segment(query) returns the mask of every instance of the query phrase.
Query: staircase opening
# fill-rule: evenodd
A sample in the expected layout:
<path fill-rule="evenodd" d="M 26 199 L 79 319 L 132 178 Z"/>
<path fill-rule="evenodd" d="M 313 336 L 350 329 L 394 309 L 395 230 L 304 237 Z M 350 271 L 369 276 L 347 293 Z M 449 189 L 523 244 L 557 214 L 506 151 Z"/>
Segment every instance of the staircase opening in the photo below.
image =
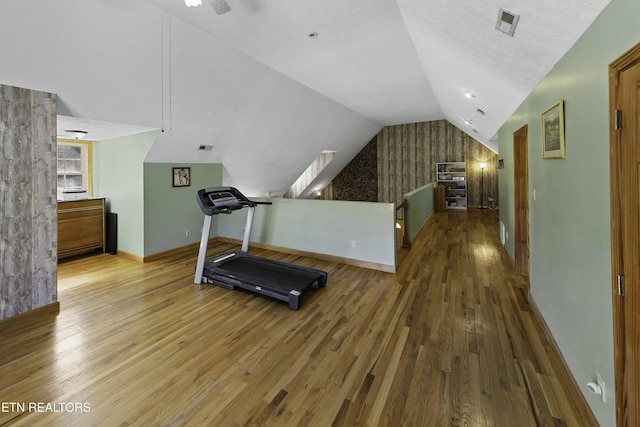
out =
<path fill-rule="evenodd" d="M 284 195 L 285 198 L 290 198 L 294 199 L 315 196 L 317 189 L 314 189 L 310 194 L 307 190 L 309 189 L 313 182 L 335 157 L 338 151 L 324 150 L 307 168 L 287 191 Z"/>

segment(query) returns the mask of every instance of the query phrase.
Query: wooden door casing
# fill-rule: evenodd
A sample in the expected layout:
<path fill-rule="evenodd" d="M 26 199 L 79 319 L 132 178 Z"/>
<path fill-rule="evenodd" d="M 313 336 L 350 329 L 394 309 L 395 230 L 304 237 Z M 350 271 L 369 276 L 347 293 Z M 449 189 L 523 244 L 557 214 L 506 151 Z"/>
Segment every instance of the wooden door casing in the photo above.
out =
<path fill-rule="evenodd" d="M 515 259 L 516 273 L 525 276 L 529 276 L 529 227 L 528 180 L 528 126 L 524 125 L 514 133 L 514 192 L 515 214 Z"/>
<path fill-rule="evenodd" d="M 640 314 L 637 309 L 640 304 L 640 293 L 638 289 L 640 282 L 640 199 L 638 192 L 640 181 L 640 144 L 639 140 L 640 98 L 640 43 L 610 65 L 609 70 L 610 120 L 611 225 L 612 249 L 612 285 L 614 337 L 614 352 L 617 426 L 640 426 L 640 404 L 639 400 L 640 374 L 638 354 L 640 350 Z"/>

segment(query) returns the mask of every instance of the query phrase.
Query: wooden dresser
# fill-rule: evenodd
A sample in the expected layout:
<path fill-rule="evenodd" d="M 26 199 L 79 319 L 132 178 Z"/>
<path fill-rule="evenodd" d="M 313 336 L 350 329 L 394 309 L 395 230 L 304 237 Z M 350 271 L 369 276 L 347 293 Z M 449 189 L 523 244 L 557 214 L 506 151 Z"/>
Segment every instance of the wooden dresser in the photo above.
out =
<path fill-rule="evenodd" d="M 63 258 L 69 256 L 91 251 L 100 250 L 104 253 L 105 247 L 105 235 L 106 231 L 105 222 L 105 198 L 96 198 L 73 201 L 58 201 L 58 258 Z"/>

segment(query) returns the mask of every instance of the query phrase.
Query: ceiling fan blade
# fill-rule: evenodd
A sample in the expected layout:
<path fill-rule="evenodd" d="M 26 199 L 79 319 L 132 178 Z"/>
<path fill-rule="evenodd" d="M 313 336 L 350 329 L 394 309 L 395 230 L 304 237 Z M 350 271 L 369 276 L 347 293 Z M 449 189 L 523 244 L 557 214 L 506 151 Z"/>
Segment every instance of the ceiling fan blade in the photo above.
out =
<path fill-rule="evenodd" d="M 230 11 L 231 7 L 229 6 L 225 0 L 212 0 L 211 4 L 216 14 L 221 15 L 226 13 Z"/>

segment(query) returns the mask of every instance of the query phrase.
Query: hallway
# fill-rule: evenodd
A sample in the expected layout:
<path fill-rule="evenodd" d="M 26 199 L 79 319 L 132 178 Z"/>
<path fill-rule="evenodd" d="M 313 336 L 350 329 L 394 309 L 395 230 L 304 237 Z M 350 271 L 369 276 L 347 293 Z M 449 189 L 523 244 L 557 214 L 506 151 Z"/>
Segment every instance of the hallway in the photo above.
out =
<path fill-rule="evenodd" d="M 562 387 L 564 378 L 522 292 L 523 278 L 514 274 L 513 265 L 498 241 L 497 211 L 471 209 L 465 212 L 434 213 L 394 275 L 326 261 L 261 250 L 251 251 L 256 254 L 324 269 L 330 276 L 326 287 L 306 294 L 299 311 L 289 310 L 286 304 L 242 291 L 230 291 L 211 285 L 192 285 L 196 253 L 183 251 L 162 260 L 141 264 L 117 256 L 101 255 L 64 262 L 59 267 L 59 297 L 62 312 L 55 318 L 42 318 L 34 325 L 0 325 L 0 402 L 87 402 L 91 411 L 34 412 L 15 410 L 0 412 L 0 425 L 147 425 L 400 426 L 594 426 L 591 416 L 576 409 Z M 212 255 L 234 247 L 222 242 L 209 248 Z"/>

